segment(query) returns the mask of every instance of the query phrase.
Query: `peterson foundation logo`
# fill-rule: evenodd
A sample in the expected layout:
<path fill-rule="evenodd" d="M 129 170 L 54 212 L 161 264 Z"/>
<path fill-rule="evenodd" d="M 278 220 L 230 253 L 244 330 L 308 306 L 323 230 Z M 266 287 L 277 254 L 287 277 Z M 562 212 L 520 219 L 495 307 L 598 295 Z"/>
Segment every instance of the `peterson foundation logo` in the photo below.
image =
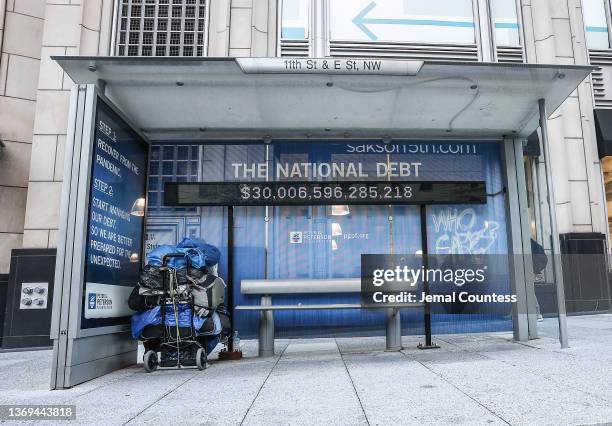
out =
<path fill-rule="evenodd" d="M 104 310 L 108 310 L 112 309 L 112 300 L 110 296 L 106 294 L 102 293 L 88 293 L 88 308 L 91 310 L 95 309 Z"/>
<path fill-rule="evenodd" d="M 289 239 L 291 244 L 301 244 L 303 241 L 303 233 L 300 231 L 293 231 L 289 233 Z"/>

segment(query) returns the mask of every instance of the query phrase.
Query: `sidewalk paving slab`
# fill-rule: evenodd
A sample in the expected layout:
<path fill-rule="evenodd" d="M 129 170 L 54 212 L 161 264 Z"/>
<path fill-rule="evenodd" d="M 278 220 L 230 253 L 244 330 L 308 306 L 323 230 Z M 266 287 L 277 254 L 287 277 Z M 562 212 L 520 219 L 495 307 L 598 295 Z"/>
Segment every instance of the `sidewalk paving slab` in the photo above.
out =
<path fill-rule="evenodd" d="M 245 425 L 253 425 L 312 424 L 315 419 L 317 424 L 335 425 L 352 424 L 350 425 L 367 424 L 367 422 L 339 351 L 334 339 L 314 339 L 310 340 L 294 340 L 290 342 L 243 421 Z"/>
<path fill-rule="evenodd" d="M 159 370 L 148 375 L 139 363 L 67 390 L 48 391 L 52 351 L 0 352 L 0 404 L 74 404 L 77 408 L 77 421 L 68 424 L 157 424 L 266 425 L 447 424 L 578 425 L 611 423 L 612 417 L 612 315 L 568 317 L 570 348 L 561 350 L 557 339 L 545 337 L 527 342 L 514 343 L 510 332 L 433 336 L 440 349 L 422 351 L 416 348 L 424 336 L 403 336 L 401 352 L 386 352 L 384 336 L 328 339 L 277 339 L 275 357 L 258 358 L 257 340 L 242 340 L 244 359 L 239 361 L 218 362 L 214 353 L 208 370 Z"/>

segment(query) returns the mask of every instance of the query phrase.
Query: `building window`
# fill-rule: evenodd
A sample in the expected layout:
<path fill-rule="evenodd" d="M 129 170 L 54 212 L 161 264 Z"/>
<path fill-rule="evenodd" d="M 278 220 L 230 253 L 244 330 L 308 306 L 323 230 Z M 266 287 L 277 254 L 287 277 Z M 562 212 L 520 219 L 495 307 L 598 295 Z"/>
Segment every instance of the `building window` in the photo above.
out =
<path fill-rule="evenodd" d="M 195 56 L 203 56 L 206 52 L 206 45 L 208 0 L 120 0 L 117 30 L 115 54 L 119 56 Z"/>
<path fill-rule="evenodd" d="M 353 2 L 330 1 L 329 5 L 330 11 L 331 39 L 340 40 L 386 41 L 442 43 L 463 43 L 468 44 L 475 43 L 475 26 L 472 0 L 401 0 L 403 1 Z"/>
<path fill-rule="evenodd" d="M 585 27 L 586 42 L 589 49 L 608 49 L 610 48 L 608 11 L 606 10 L 609 6 L 608 0 L 583 0 L 583 16 Z"/>
<path fill-rule="evenodd" d="M 475 61 L 524 62 L 524 53 L 521 45 L 520 14 L 516 0 L 354 0 L 350 1 L 328 0 L 313 1 L 305 0 L 281 0 L 280 5 L 279 34 L 279 56 L 301 56 L 361 57 L 365 53 L 372 57 L 453 61 Z"/>
<path fill-rule="evenodd" d="M 521 44 L 519 34 L 519 22 L 517 13 L 516 0 L 491 0 L 491 10 L 495 41 L 497 46 L 520 46 Z"/>
<path fill-rule="evenodd" d="M 281 19 L 281 38 L 288 39 L 307 39 L 309 36 L 309 0 L 283 0 L 282 4 Z"/>
<path fill-rule="evenodd" d="M 179 211 L 184 212 L 195 212 L 198 208 L 179 208 L 165 207 L 163 203 L 164 191 L 164 184 L 168 182 L 194 182 L 199 181 L 200 147 L 196 145 L 152 145 L 149 172 L 148 205 L 149 212 Z"/>

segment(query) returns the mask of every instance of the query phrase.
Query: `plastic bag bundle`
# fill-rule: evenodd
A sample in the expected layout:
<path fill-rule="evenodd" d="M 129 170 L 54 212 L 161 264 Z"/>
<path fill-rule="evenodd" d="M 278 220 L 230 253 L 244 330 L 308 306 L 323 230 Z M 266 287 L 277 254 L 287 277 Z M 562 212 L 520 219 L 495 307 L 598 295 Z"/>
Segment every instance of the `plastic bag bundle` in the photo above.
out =
<path fill-rule="evenodd" d="M 152 309 L 132 315 L 131 324 L 132 337 L 136 339 L 140 336 L 144 328 L 149 325 L 158 325 L 162 323 L 161 306 L 157 306 Z M 200 330 L 206 319 L 194 315 L 192 309 L 187 305 L 182 304 L 178 306 L 178 322 L 179 327 L 191 327 L 192 319 L 195 330 Z M 165 318 L 164 325 L 169 326 L 176 326 L 176 320 L 173 306 L 168 303 L 165 307 Z"/>
<path fill-rule="evenodd" d="M 169 280 L 175 278 L 173 287 L 176 291 L 172 296 L 178 300 L 192 300 L 196 306 L 195 312 L 185 304 L 180 302 L 178 316 L 179 327 L 190 327 L 192 320 L 195 329 L 201 331 L 203 335 L 211 336 L 218 335 L 222 329 L 220 318 L 215 312 L 208 309 L 212 301 L 218 300 L 223 301 L 224 282 L 210 272 L 215 271 L 220 258 L 220 251 L 215 247 L 198 238 L 184 238 L 177 246 L 169 245 L 158 246 L 147 255 L 146 260 L 147 265 L 142 270 L 138 285 L 132 292 L 130 307 L 134 310 L 140 311 L 132 315 L 132 336 L 137 339 L 147 325 L 161 325 L 162 311 L 160 294 L 166 294 L 162 290 L 168 290 L 169 282 L 164 283 L 164 279 Z M 164 309 L 165 317 L 165 326 L 175 326 L 175 315 L 172 305 L 165 305 Z M 162 264 L 164 257 L 168 255 L 182 253 L 186 256 L 168 258 L 167 265 Z M 213 291 L 211 281 L 220 280 L 223 286 Z M 205 320 L 209 322 L 205 330 L 201 330 Z M 170 270 L 165 270 L 162 266 L 167 266 Z M 152 307 L 153 302 L 159 305 Z"/>
<path fill-rule="evenodd" d="M 163 285 L 163 273 L 159 267 L 150 265 L 146 265 L 143 269 L 140 275 L 139 284 L 142 287 L 150 289 L 161 289 Z"/>
<path fill-rule="evenodd" d="M 187 268 L 185 267 L 186 268 L 175 269 L 176 275 L 177 285 L 180 286 L 185 286 L 189 284 Z"/>
<path fill-rule="evenodd" d="M 196 268 L 192 266 L 188 266 L 187 271 L 187 275 L 190 280 L 192 283 L 196 283 L 202 279 L 208 272 L 206 268 Z"/>
<path fill-rule="evenodd" d="M 163 266 L 163 257 L 168 254 L 180 252 L 175 246 L 169 245 L 160 245 L 150 252 L 146 257 L 146 261 L 147 265 L 160 267 Z M 187 260 L 184 258 L 180 258 L 176 257 L 174 258 L 170 258 L 167 266 L 178 269 L 187 267 Z"/>
<path fill-rule="evenodd" d="M 196 268 L 210 267 L 218 264 L 220 257 L 220 252 L 218 248 L 210 244 L 206 243 L 203 239 L 186 237 L 176 246 L 179 252 L 183 252 L 188 255 L 190 264 Z"/>

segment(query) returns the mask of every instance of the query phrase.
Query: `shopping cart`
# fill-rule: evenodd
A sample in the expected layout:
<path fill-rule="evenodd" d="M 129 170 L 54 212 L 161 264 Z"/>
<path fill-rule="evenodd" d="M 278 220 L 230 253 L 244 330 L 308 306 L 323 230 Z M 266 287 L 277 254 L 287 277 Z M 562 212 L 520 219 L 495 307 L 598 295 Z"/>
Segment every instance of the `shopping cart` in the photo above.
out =
<path fill-rule="evenodd" d="M 181 253 L 172 253 L 164 256 L 162 262 L 163 281 L 162 292 L 160 297 L 161 323 L 157 325 L 150 325 L 144 328 L 140 337 L 145 347 L 145 352 L 143 360 L 145 370 L 152 373 L 159 367 L 171 368 L 196 367 L 200 370 L 207 368 L 207 354 L 204 346 L 207 338 L 206 336 L 199 336 L 194 323 L 194 312 L 196 307 L 187 285 L 179 283 L 177 275 L 177 269 L 169 265 L 172 259 L 183 258 L 187 261 L 185 254 Z"/>

